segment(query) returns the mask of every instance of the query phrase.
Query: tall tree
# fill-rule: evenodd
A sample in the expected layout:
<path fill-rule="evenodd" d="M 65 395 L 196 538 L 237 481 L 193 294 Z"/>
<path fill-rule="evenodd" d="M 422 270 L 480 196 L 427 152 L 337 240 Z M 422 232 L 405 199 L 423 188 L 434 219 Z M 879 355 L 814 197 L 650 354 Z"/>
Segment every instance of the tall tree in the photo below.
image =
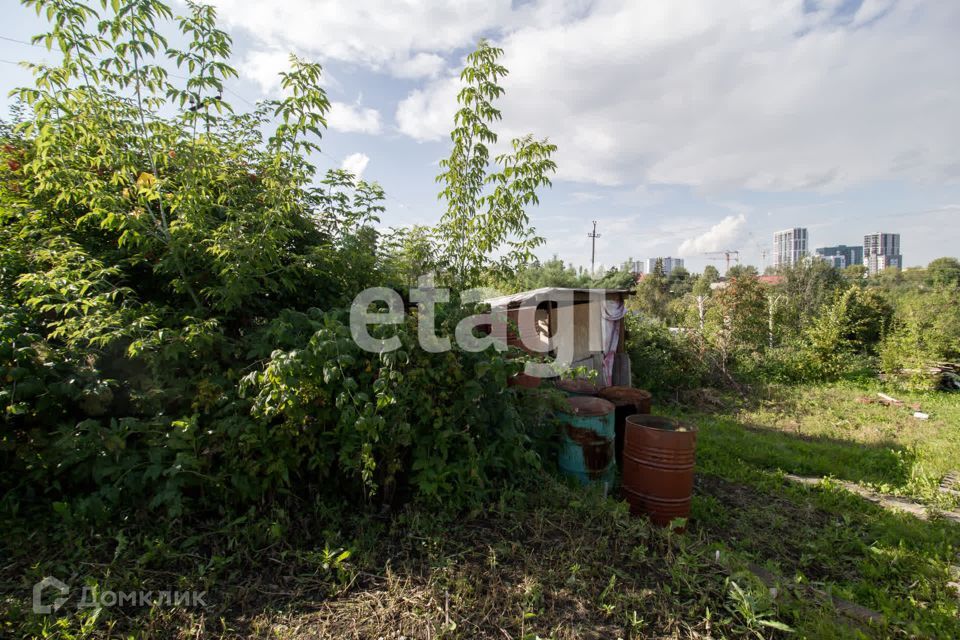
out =
<path fill-rule="evenodd" d="M 455 287 L 464 288 L 480 285 L 487 271 L 509 273 L 534 259 L 532 251 L 544 241 L 530 225 L 526 207 L 539 203 L 538 190 L 551 184 L 549 177 L 557 168 L 551 157 L 557 147 L 546 140 L 536 140 L 530 135 L 511 140 L 511 152 L 495 157 L 496 170 L 491 171 L 490 149 L 499 139 L 490 126 L 502 116 L 494 103 L 505 93 L 499 82 L 508 72 L 498 61 L 503 51 L 481 40 L 477 49 L 467 57 L 467 65 L 461 74 L 462 88 L 458 96 L 459 109 L 455 116 L 455 127 L 451 133 L 452 147 L 449 157 L 441 162 L 442 173 L 436 179 L 443 187 L 438 197 L 447 203 L 439 228 L 444 245 L 442 263 L 446 271 L 440 276 Z"/>
<path fill-rule="evenodd" d="M 934 286 L 951 288 L 960 286 L 960 262 L 956 258 L 948 257 L 944 257 L 933 260 L 927 267 L 927 279 L 930 284 Z"/>

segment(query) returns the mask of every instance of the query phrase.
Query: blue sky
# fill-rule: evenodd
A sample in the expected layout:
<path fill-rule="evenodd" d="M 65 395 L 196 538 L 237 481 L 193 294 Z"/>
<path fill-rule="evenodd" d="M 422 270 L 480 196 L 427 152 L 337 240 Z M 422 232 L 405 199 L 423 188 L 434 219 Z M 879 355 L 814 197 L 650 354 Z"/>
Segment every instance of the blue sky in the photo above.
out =
<path fill-rule="evenodd" d="M 588 265 L 590 220 L 598 220 L 598 263 L 611 266 L 627 259 L 680 254 L 695 271 L 709 263 L 703 252 L 738 248 L 744 261 L 761 266 L 775 229 L 808 226 L 812 245 L 859 244 L 867 231 L 900 232 L 906 265 L 922 265 L 941 255 L 958 255 L 960 235 L 960 4 L 952 0 L 746 0 L 732 4 L 706 0 L 591 1 L 583 0 L 467 0 L 448 2 L 355 0 L 351 2 L 216 0 L 222 26 L 233 35 L 240 80 L 230 81 L 228 97 L 237 109 L 278 92 L 276 77 L 290 51 L 323 62 L 334 110 L 318 163 L 324 168 L 346 164 L 383 185 L 388 195 L 386 226 L 435 222 L 441 213 L 434 182 L 438 160 L 446 155 L 459 70 L 464 56 L 481 36 L 504 48 L 507 67 L 501 141 L 530 132 L 558 144 L 559 173 L 531 218 L 547 242 L 540 255 L 556 254 L 578 265 Z M 9 3 L 0 30 L 0 92 L 30 81 L 13 62 L 47 58 L 43 49 L 18 43 L 45 28 L 32 11 Z"/>

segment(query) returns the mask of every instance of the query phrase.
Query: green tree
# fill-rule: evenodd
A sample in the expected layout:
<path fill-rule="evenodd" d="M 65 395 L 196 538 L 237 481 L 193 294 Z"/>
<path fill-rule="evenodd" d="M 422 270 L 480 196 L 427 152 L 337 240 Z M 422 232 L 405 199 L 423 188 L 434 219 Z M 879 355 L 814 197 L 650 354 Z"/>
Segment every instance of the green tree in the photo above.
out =
<path fill-rule="evenodd" d="M 584 272 L 579 272 L 571 265 L 566 264 L 555 254 L 553 257 L 543 262 L 535 261 L 520 268 L 513 274 L 509 274 L 504 278 L 494 278 L 493 282 L 497 289 L 506 292 L 516 292 L 546 287 L 557 287 L 570 288 L 587 287 L 590 283 L 589 276 Z"/>
<path fill-rule="evenodd" d="M 216 28 L 213 9 L 192 4 L 177 21 L 166 4 L 153 0 L 103 4 L 101 13 L 71 0 L 27 0 L 52 27 L 38 39 L 61 57 L 57 64 L 32 66 L 34 85 L 17 90 L 16 120 L 0 124 L 0 472 L 3 509 L 34 508 L 49 513 L 51 501 L 105 521 L 112 512 L 185 514 L 190 506 L 208 514 L 259 507 L 290 493 L 368 502 L 399 477 L 410 478 L 414 495 L 461 506 L 522 469 L 536 467 L 525 411 L 530 405 L 504 387 L 519 365 L 491 352 L 369 354 L 355 346 L 344 308 L 360 289 L 396 281 L 408 282 L 423 269 L 451 264 L 450 243 L 464 250 L 458 281 L 471 284 L 482 266 L 519 261 L 535 240 L 523 212 L 552 169 L 552 146 L 521 138 L 488 176 L 483 146 L 496 140 L 485 124 L 496 115 L 489 102 L 502 73 L 489 46 L 471 57 L 445 180 L 449 211 L 440 230 L 417 229 L 383 235 L 377 229 L 385 195 L 379 187 L 338 169 L 319 176 L 310 159 L 319 146 L 329 105 L 319 65 L 293 57 L 281 78 L 284 96 L 237 114 L 223 97 L 223 79 L 231 76 L 229 38 Z M 416 335 L 409 318 L 398 327 L 377 327 L 379 338 L 395 330 L 408 350 Z M 169 46 L 164 27 L 175 29 L 183 50 Z M 463 312 L 453 308 L 444 319 L 449 330 Z M 163 63 L 176 65 L 186 81 L 167 74 Z M 488 191 L 470 190 L 478 175 Z"/>
<path fill-rule="evenodd" d="M 892 374 L 905 369 L 920 373 L 927 367 L 938 362 L 957 362 L 960 358 L 960 315 L 956 311 L 960 306 L 960 290 L 953 288 L 944 288 L 929 292 L 914 291 L 903 295 L 898 301 L 895 318 L 892 327 L 880 347 L 883 370 Z"/>
<path fill-rule="evenodd" d="M 713 265 L 707 265 L 704 269 L 700 277 L 709 283 L 716 282 L 720 280 L 720 274 L 718 269 Z"/>
<path fill-rule="evenodd" d="M 720 274 L 716 267 L 712 265 L 707 265 L 701 275 L 697 277 L 692 290 L 695 296 L 709 296 L 711 292 L 710 285 L 720 280 Z"/>
<path fill-rule="evenodd" d="M 538 190 L 551 184 L 549 177 L 557 168 L 551 157 L 557 147 L 544 140 L 535 140 L 531 135 L 511 140 L 511 151 L 496 157 L 497 171 L 491 171 L 489 147 L 497 143 L 498 135 L 489 127 L 502 116 L 494 103 L 504 94 L 499 82 L 508 72 L 498 61 L 503 52 L 482 40 L 477 49 L 467 56 L 467 65 L 461 74 L 462 88 L 458 96 L 459 109 L 455 116 L 455 127 L 451 133 L 452 147 L 449 157 L 441 161 L 442 172 L 436 179 L 443 187 L 438 197 L 447 203 L 439 229 L 444 245 L 441 259 L 447 281 L 459 288 L 479 286 L 490 271 L 508 274 L 534 259 L 531 251 L 544 242 L 530 225 L 526 208 L 539 203 Z"/>
<path fill-rule="evenodd" d="M 673 269 L 667 279 L 668 288 L 674 298 L 678 298 L 683 296 L 692 291 L 693 285 L 693 279 L 685 267 L 680 266 Z"/>
<path fill-rule="evenodd" d="M 832 303 L 838 290 L 844 282 L 838 270 L 824 260 L 803 260 L 794 265 L 781 268 L 780 273 L 784 278 L 783 283 L 777 287 L 784 296 L 780 309 L 782 310 L 779 323 L 788 335 L 798 336 L 820 313 L 824 306 Z"/>
<path fill-rule="evenodd" d="M 960 262 L 955 258 L 947 257 L 943 257 L 933 260 L 927 267 L 927 280 L 930 285 L 937 287 L 960 287 Z"/>
<path fill-rule="evenodd" d="M 727 271 L 726 276 L 728 279 L 748 276 L 757 276 L 759 273 L 756 267 L 752 265 L 746 265 L 736 264 Z"/>
<path fill-rule="evenodd" d="M 655 272 L 646 275 L 637 283 L 635 296 L 628 299 L 627 304 L 629 309 L 646 317 L 656 319 L 663 322 L 669 322 L 669 313 L 668 309 L 670 298 L 667 280 L 663 275 Z"/>
<path fill-rule="evenodd" d="M 844 279 L 849 282 L 854 283 L 862 283 L 867 273 L 867 267 L 861 264 L 853 264 L 845 267 L 841 272 Z"/>
<path fill-rule="evenodd" d="M 706 337 L 719 352 L 724 366 L 731 360 L 741 355 L 764 349 L 767 342 L 767 301 L 766 290 L 753 274 L 730 278 L 724 287 L 714 293 L 707 314 L 707 321 L 705 329 Z"/>
<path fill-rule="evenodd" d="M 628 270 L 615 268 L 611 268 L 600 278 L 590 283 L 592 287 L 596 288 L 617 289 L 631 289 L 635 287 L 636 283 L 635 276 Z"/>

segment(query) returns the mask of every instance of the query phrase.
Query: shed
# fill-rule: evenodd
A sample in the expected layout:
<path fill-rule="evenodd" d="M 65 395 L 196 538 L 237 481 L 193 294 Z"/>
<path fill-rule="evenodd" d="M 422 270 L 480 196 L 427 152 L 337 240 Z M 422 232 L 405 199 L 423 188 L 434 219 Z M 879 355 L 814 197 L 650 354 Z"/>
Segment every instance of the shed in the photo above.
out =
<path fill-rule="evenodd" d="M 616 385 L 630 386 L 630 362 L 624 351 L 625 337 L 624 319 L 626 297 L 633 294 L 629 289 L 599 289 L 547 287 L 486 299 L 492 310 L 506 312 L 508 343 L 531 353 L 557 358 L 561 354 L 572 354 L 570 367 L 584 367 L 597 371 L 599 381 L 603 386 Z"/>

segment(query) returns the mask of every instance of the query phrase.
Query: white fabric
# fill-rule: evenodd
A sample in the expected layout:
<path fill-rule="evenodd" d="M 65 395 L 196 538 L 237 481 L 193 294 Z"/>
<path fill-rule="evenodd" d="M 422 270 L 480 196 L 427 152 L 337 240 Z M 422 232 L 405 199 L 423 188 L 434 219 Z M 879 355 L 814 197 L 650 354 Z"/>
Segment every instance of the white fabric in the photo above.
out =
<path fill-rule="evenodd" d="M 614 361 L 619 339 L 621 323 L 626 314 L 626 309 L 623 301 L 613 300 L 606 300 L 602 308 L 602 341 L 603 345 L 602 372 L 604 383 L 607 387 L 613 384 L 612 379 Z"/>

